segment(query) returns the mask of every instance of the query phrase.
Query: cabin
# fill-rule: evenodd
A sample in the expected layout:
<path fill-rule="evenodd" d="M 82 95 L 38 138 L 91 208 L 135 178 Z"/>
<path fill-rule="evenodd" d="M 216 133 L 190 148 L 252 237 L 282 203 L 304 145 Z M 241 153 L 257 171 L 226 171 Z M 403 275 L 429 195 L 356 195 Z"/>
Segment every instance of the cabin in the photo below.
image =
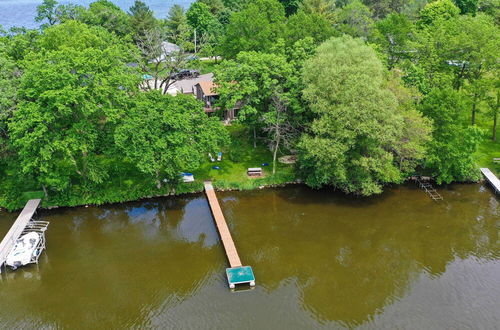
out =
<path fill-rule="evenodd" d="M 205 112 L 210 115 L 215 113 L 216 111 L 220 109 L 216 104 L 219 98 L 219 95 L 217 91 L 217 85 L 211 80 L 207 80 L 205 81 L 201 81 L 194 85 L 193 90 L 194 95 L 196 98 L 204 103 Z M 228 109 L 224 110 L 224 120 L 229 121 L 235 119 L 239 110 L 239 105 L 237 105 L 232 109 Z"/>

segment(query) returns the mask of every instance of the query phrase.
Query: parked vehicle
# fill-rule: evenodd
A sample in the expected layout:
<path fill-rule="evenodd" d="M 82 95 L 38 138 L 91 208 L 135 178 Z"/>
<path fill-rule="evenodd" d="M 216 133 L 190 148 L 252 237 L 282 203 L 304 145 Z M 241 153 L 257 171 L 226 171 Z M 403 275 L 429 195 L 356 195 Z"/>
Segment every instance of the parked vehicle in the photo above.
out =
<path fill-rule="evenodd" d="M 200 75 L 199 71 L 196 70 L 185 69 L 178 71 L 178 72 L 171 75 L 171 79 L 179 80 L 189 78 L 196 78 Z"/>

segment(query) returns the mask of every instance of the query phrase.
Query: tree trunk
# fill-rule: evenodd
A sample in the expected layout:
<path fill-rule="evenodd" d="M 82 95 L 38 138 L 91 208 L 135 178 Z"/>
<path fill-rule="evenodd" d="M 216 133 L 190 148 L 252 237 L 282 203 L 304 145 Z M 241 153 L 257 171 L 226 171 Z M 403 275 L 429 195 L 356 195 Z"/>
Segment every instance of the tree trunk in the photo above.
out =
<path fill-rule="evenodd" d="M 280 137 L 278 134 L 275 144 L 273 154 L 273 176 L 275 175 L 276 171 L 276 163 L 277 153 L 279 146 L 280 141 Z"/>
<path fill-rule="evenodd" d="M 156 183 L 157 189 L 161 189 L 162 184 L 161 186 L 160 174 L 159 171 L 156 171 Z"/>
<path fill-rule="evenodd" d="M 253 145 L 255 149 L 256 147 L 256 142 L 257 138 L 256 133 L 256 129 L 254 125 L 253 130 Z"/>
<path fill-rule="evenodd" d="M 493 117 L 493 126 L 492 137 L 492 141 L 496 141 L 496 137 L 497 123 L 497 119 L 498 115 L 496 112 Z"/>
<path fill-rule="evenodd" d="M 46 188 L 45 185 L 42 184 L 42 190 L 43 188 L 45 198 L 48 199 L 48 193 Z"/>
<path fill-rule="evenodd" d="M 474 99 L 472 107 L 472 115 L 471 119 L 472 125 L 473 126 L 475 125 L 475 121 L 476 109 L 476 102 Z"/>

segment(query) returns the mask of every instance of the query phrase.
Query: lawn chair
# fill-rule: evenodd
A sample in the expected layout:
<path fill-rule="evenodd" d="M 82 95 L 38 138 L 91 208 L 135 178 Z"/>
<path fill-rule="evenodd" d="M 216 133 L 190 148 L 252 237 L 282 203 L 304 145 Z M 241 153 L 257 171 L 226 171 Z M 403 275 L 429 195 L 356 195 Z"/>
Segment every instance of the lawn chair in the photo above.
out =
<path fill-rule="evenodd" d="M 221 161 L 222 157 L 222 152 L 218 152 L 217 157 L 217 161 Z"/>

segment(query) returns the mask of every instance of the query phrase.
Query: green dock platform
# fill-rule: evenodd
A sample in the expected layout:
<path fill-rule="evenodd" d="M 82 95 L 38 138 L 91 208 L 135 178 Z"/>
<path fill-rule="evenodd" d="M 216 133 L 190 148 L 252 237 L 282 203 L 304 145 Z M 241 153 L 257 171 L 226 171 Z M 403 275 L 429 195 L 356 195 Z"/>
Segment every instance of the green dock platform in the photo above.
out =
<path fill-rule="evenodd" d="M 242 266 L 240 267 L 227 268 L 226 271 L 228 281 L 230 289 L 234 289 L 237 284 L 248 284 L 251 286 L 255 286 L 255 279 L 252 268 L 249 266 Z"/>

